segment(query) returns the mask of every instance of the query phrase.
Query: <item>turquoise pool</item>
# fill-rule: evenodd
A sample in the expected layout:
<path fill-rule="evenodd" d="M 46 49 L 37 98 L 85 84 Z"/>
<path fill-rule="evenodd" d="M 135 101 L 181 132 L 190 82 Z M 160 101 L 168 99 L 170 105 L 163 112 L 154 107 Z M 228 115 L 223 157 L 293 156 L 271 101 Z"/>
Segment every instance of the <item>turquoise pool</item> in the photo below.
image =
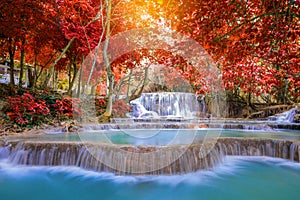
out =
<path fill-rule="evenodd" d="M 144 200 L 161 199 L 166 200 L 227 199 L 298 199 L 299 195 L 300 179 L 300 164 L 280 159 L 276 159 L 263 157 L 226 157 L 225 162 L 221 165 L 209 170 L 183 175 L 167 176 L 118 176 L 107 173 L 99 173 L 85 170 L 75 167 L 35 167 L 11 165 L 4 160 L 0 160 L 0 194 L 1 200 L 15 200 L 19 199 L 26 200 L 69 200 L 80 200 L 99 199 L 104 200 L 129 199 L 139 199 Z"/>
<path fill-rule="evenodd" d="M 247 138 L 264 138 L 279 139 L 296 140 L 300 140 L 300 130 L 268 130 L 264 131 L 260 130 L 245 130 L 215 129 L 197 129 L 199 130 L 191 129 L 137 129 L 119 130 L 105 130 L 89 131 L 78 133 L 58 133 L 54 134 L 34 135 L 23 137 L 27 140 L 52 141 L 87 141 L 107 143 L 121 144 L 144 145 L 156 145 L 185 144 L 189 144 L 193 142 L 203 141 L 202 140 L 207 137 L 211 137 L 215 138 L 222 137 Z"/>

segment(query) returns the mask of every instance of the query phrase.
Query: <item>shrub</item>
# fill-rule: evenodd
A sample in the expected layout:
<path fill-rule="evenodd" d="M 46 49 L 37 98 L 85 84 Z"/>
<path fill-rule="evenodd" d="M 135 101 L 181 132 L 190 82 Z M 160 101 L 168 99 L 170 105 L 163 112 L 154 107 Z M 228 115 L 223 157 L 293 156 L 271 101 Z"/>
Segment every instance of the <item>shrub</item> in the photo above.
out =
<path fill-rule="evenodd" d="M 23 92 L 20 92 L 19 95 L 11 96 L 7 96 L 7 102 L 3 108 L 3 110 L 9 120 L 21 126 L 39 125 L 47 120 L 56 118 L 59 120 L 72 118 L 76 116 L 80 116 L 83 112 L 80 106 L 81 101 L 78 99 L 74 99 L 66 97 L 64 98 L 59 95 L 55 94 L 45 91 L 41 91 L 38 93 L 32 93 L 37 97 L 34 97 L 27 91 Z"/>
<path fill-rule="evenodd" d="M 99 115 L 103 114 L 106 108 L 106 104 L 107 104 L 106 100 L 103 98 L 95 98 L 95 106 L 97 113 L 97 115 Z"/>
<path fill-rule="evenodd" d="M 50 110 L 51 115 L 54 116 L 56 115 L 56 108 L 53 106 L 55 105 L 57 100 L 60 99 L 62 99 L 62 96 L 58 94 L 52 93 L 48 92 L 50 91 L 43 90 L 42 91 L 38 91 L 40 92 L 34 94 L 34 95 L 37 99 L 44 100 L 48 106 Z"/>
<path fill-rule="evenodd" d="M 70 118 L 77 117 L 83 114 L 83 110 L 80 107 L 81 102 L 80 99 L 74 99 L 67 97 L 61 99 L 57 99 L 55 104 L 53 104 L 53 106 L 55 109 L 56 113 L 55 113 L 59 118 L 63 117 L 64 118 Z"/>
<path fill-rule="evenodd" d="M 7 97 L 9 103 L 7 103 L 4 107 L 4 112 L 6 112 L 7 117 L 12 121 L 22 126 L 27 125 L 35 125 L 39 124 L 44 121 L 45 117 L 45 116 L 49 116 L 50 112 L 49 108 L 44 100 L 38 100 L 28 93 L 24 93 L 23 95 L 19 95 L 12 97 L 11 96 Z"/>
<path fill-rule="evenodd" d="M 122 100 L 117 100 L 119 101 L 114 102 L 112 109 L 112 115 L 115 117 L 125 117 L 127 113 L 131 111 L 131 106 L 130 106 L 127 104 Z"/>

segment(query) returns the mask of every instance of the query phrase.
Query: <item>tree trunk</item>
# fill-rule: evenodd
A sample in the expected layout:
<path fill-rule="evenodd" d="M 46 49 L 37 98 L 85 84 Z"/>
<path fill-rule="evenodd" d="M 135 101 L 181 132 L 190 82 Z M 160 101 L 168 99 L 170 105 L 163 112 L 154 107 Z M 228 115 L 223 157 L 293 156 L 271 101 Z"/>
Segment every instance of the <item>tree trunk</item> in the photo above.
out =
<path fill-rule="evenodd" d="M 92 85 L 90 94 L 93 95 L 94 95 L 96 91 L 96 86 L 98 85 Z"/>
<path fill-rule="evenodd" d="M 106 39 L 104 43 L 103 54 L 104 61 L 106 68 L 108 83 L 108 90 L 107 99 L 108 99 L 105 113 L 103 115 L 104 117 L 109 118 L 111 117 L 112 113 L 113 94 L 114 79 L 114 75 L 111 69 L 109 57 L 108 52 L 108 47 L 110 36 L 110 28 L 111 10 L 111 0 L 106 0 L 107 17 L 106 30 Z"/>
<path fill-rule="evenodd" d="M 35 83 L 34 79 L 34 75 L 32 70 L 31 67 L 28 67 L 27 71 L 28 69 L 28 88 L 32 88 L 33 90 L 34 86 L 34 81 Z"/>
<path fill-rule="evenodd" d="M 22 86 L 22 80 L 24 72 L 24 68 L 25 52 L 25 48 L 24 50 L 25 42 L 25 38 L 23 38 L 21 42 L 21 53 L 20 66 L 19 81 L 19 83 L 18 84 L 21 89 Z"/>
<path fill-rule="evenodd" d="M 10 38 L 9 41 L 9 50 L 10 66 L 10 86 L 13 87 L 15 86 L 14 75 L 14 62 L 15 48 L 15 44 L 14 40 Z"/>
<path fill-rule="evenodd" d="M 87 82 L 86 83 L 83 87 L 83 89 L 82 93 L 85 93 L 86 90 L 89 85 L 93 74 L 97 59 L 100 47 L 102 43 L 102 40 L 104 36 L 105 31 L 102 31 L 102 33 L 100 37 L 97 45 L 95 49 L 94 59 L 93 60 L 90 72 L 88 78 Z M 107 18 L 106 24 L 104 25 L 108 26 L 108 22 L 109 24 L 110 22 Z M 106 2 L 107 7 L 108 5 L 108 3 L 110 2 Z M 106 38 L 107 36 L 109 34 L 106 34 Z M 108 7 L 107 8 L 108 10 Z"/>
<path fill-rule="evenodd" d="M 75 60 L 73 63 L 73 75 L 74 76 L 68 78 L 70 79 L 69 82 L 68 95 L 71 95 L 73 86 L 78 72 L 78 70 Z M 71 76 L 71 74 L 69 75 Z"/>
<path fill-rule="evenodd" d="M 281 86 L 283 87 L 279 87 L 277 91 L 276 99 L 278 104 L 284 104 L 286 102 L 285 98 L 286 100 L 285 95 L 285 86 Z"/>
<path fill-rule="evenodd" d="M 132 70 L 130 70 L 129 74 L 128 87 L 127 85 L 126 97 L 130 96 L 129 95 L 131 84 Z"/>
<path fill-rule="evenodd" d="M 71 61 L 68 65 L 68 69 L 67 67 L 68 73 L 68 91 L 69 93 L 71 83 L 72 75 L 72 63 Z"/>
<path fill-rule="evenodd" d="M 36 87 L 38 76 L 38 72 L 36 64 L 36 55 L 34 55 L 34 60 L 33 67 L 34 65 L 33 70 L 33 75 L 32 73 L 33 77 L 33 84 L 32 88 L 35 89 Z M 41 69 L 39 76 L 40 74 L 41 76 L 42 71 Z"/>
<path fill-rule="evenodd" d="M 58 83 L 58 71 L 56 71 L 54 70 L 52 81 L 52 89 L 55 91 L 57 91 L 58 87 L 57 89 Z"/>
<path fill-rule="evenodd" d="M 82 78 L 82 68 L 83 68 L 82 64 L 81 64 L 80 68 L 78 84 L 77 91 L 77 96 L 79 99 L 81 92 L 81 86 L 82 82 L 81 84 Z M 84 62 L 84 56 L 82 59 L 82 63 Z"/>
<path fill-rule="evenodd" d="M 287 78 L 285 78 L 284 83 L 285 81 L 284 95 L 284 104 L 290 103 L 288 99 L 288 94 L 289 82 Z"/>
<path fill-rule="evenodd" d="M 149 66 L 145 68 L 145 71 L 144 78 L 138 86 L 134 91 L 129 98 L 129 99 L 128 103 L 129 102 L 133 100 L 140 97 L 144 89 L 148 76 L 148 71 L 149 67 L 148 69 Z"/>
<path fill-rule="evenodd" d="M 61 53 L 55 60 L 51 65 L 49 70 L 48 71 L 47 75 L 41 87 L 44 88 L 46 88 L 48 86 L 49 82 L 54 75 L 55 75 L 54 72 L 54 68 L 58 61 L 64 56 L 67 51 L 71 46 L 71 45 L 73 42 L 75 38 L 73 37 L 68 43 L 66 47 L 65 47 Z"/>
<path fill-rule="evenodd" d="M 247 105 L 250 106 L 251 106 L 251 92 L 248 92 L 247 101 Z"/>

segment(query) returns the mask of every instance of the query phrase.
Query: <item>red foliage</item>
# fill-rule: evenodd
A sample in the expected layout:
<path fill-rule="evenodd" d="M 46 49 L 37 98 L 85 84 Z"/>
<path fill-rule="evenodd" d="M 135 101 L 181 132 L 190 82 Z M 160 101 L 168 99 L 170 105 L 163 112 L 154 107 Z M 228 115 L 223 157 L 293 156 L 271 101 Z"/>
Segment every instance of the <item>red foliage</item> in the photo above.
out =
<path fill-rule="evenodd" d="M 59 120 L 62 118 L 71 118 L 82 115 L 83 111 L 80 107 L 81 101 L 78 99 L 66 98 L 62 98 L 59 96 L 55 96 L 51 94 L 47 91 L 40 91 L 36 96 L 36 98 L 27 92 L 22 95 L 12 96 L 7 97 L 9 103 L 6 104 L 3 109 L 9 119 L 15 123 L 22 126 L 33 125 L 37 125 L 42 123 L 46 121 L 46 119 L 51 119 L 58 118 Z"/>
<path fill-rule="evenodd" d="M 112 110 L 112 115 L 115 117 L 125 117 L 127 113 L 131 111 L 131 107 L 123 101 L 121 100 L 117 100 L 119 101 L 114 102 Z"/>
<path fill-rule="evenodd" d="M 66 98 L 62 98 L 64 99 L 57 99 L 55 104 L 53 106 L 56 110 L 56 115 L 60 117 L 66 117 L 71 118 L 73 117 L 82 115 L 83 111 L 79 106 L 80 106 L 81 101 L 78 99 Z M 74 105 L 75 103 L 75 107 Z"/>
<path fill-rule="evenodd" d="M 248 1 L 204 1 L 192 0 L 187 2 L 183 2 L 176 12 L 177 17 L 174 21 L 173 27 L 178 31 L 180 31 L 193 38 L 203 46 L 212 56 L 220 67 L 224 84 L 227 89 L 232 90 L 238 89 L 243 92 L 249 92 L 258 96 L 265 94 L 277 95 L 285 86 L 293 97 L 296 97 L 294 91 L 299 92 L 299 58 L 299 50 L 297 51 L 299 36 L 299 1 L 279 1 L 275 0 L 257 1 L 252 0 Z"/>
<path fill-rule="evenodd" d="M 258 96 L 267 94 L 280 96 L 283 90 L 290 95 L 297 98 L 300 90 L 299 21 L 299 11 L 300 1 L 276 0 L 266 0 L 262 1 L 252 0 L 243 1 L 213 0 L 203 1 L 195 0 L 183 1 L 179 0 L 167 1 L 151 1 L 139 0 L 121 1 L 117 0 L 112 2 L 113 11 L 111 21 L 111 36 L 126 30 L 145 27 L 168 28 L 184 34 L 194 39 L 209 52 L 221 71 L 223 82 L 227 90 L 237 90 L 241 92 L 254 94 Z M 20 41 L 25 40 L 26 62 L 43 69 L 49 67 L 59 53 L 66 45 L 70 39 L 74 37 L 74 41 L 63 59 L 56 65 L 56 69 L 66 70 L 65 65 L 69 63 L 81 64 L 82 58 L 87 56 L 97 45 L 99 39 L 104 32 L 106 19 L 104 1 L 92 0 L 80 0 L 34 1 L 22 0 L 16 1 L 2 0 L 0 6 L 1 19 L 0 24 L 0 56 L 7 57 L 9 49 L 20 49 Z M 168 66 L 172 65 L 199 93 L 210 92 L 209 80 L 216 76 L 209 77 L 207 71 L 196 71 L 194 66 L 188 64 L 188 60 L 183 59 L 170 53 L 162 52 L 152 55 L 142 49 L 138 49 L 132 54 L 122 55 L 110 64 L 114 73 L 116 83 L 131 69 L 135 67 L 141 67 L 140 63 L 146 59 Z M 89 73 L 93 62 L 87 62 L 83 71 L 82 79 L 85 83 L 90 77 L 89 84 L 97 84 L 99 79 L 106 80 L 105 70 L 102 59 L 98 59 L 91 78 Z M 118 41 L 118 48 L 110 47 L 114 50 L 122 47 L 123 43 Z M 190 54 L 194 54 L 192 47 Z M 105 35 L 101 40 L 105 40 Z M 18 60 L 18 51 L 16 55 Z"/>
<path fill-rule="evenodd" d="M 23 95 L 19 96 L 12 97 L 8 97 L 9 102 L 4 108 L 5 111 L 10 120 L 20 125 L 31 125 L 38 124 L 41 119 L 42 118 L 49 115 L 50 113 L 49 107 L 47 106 L 45 101 L 41 100 L 38 100 L 28 93 L 24 93 Z"/>
<path fill-rule="evenodd" d="M 131 111 L 131 107 L 122 100 L 119 100 L 113 103 L 112 111 L 112 115 L 115 117 L 125 117 L 127 113 Z M 103 114 L 106 108 L 107 103 L 105 99 L 103 98 L 96 98 L 95 101 L 95 105 L 97 112 L 98 116 L 99 115 Z"/>
<path fill-rule="evenodd" d="M 105 111 L 107 102 L 106 102 L 104 98 L 96 98 L 95 101 L 95 105 L 97 112 L 98 115 L 104 114 L 102 113 Z"/>

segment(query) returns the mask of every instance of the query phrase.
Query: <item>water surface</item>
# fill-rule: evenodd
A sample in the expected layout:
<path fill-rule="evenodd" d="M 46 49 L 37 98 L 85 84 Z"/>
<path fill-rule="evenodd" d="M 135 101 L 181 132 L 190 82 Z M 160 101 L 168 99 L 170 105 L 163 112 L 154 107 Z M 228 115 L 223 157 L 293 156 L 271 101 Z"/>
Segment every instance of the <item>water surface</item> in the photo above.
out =
<path fill-rule="evenodd" d="M 172 144 L 189 144 L 193 142 L 201 142 L 205 138 L 211 137 L 214 138 L 224 137 L 243 138 L 253 138 L 276 139 L 300 140 L 300 130 L 265 130 L 267 131 L 259 130 L 243 130 L 235 129 L 237 130 L 223 129 L 151 129 L 127 129 L 120 130 L 116 129 L 114 130 L 101 130 L 89 131 L 77 133 L 64 133 L 48 134 L 36 136 L 37 135 L 27 136 L 22 139 L 28 140 L 51 141 L 87 141 L 105 143 L 123 144 L 142 145 L 160 145 L 164 146 Z"/>
<path fill-rule="evenodd" d="M 166 200 L 227 199 L 299 199 L 300 175 L 300 164 L 280 159 L 261 157 L 232 157 L 228 156 L 223 164 L 212 169 L 184 175 L 166 176 L 118 176 L 107 173 L 101 173 L 84 170 L 77 167 L 36 167 L 11 165 L 4 160 L 0 161 L 0 194 L 1 200 L 13 200 L 17 199 L 28 200 L 56 200 L 65 199 L 80 200 L 99 199 L 103 200 L 114 199 L 136 199 L 146 200 L 161 199 Z"/>

